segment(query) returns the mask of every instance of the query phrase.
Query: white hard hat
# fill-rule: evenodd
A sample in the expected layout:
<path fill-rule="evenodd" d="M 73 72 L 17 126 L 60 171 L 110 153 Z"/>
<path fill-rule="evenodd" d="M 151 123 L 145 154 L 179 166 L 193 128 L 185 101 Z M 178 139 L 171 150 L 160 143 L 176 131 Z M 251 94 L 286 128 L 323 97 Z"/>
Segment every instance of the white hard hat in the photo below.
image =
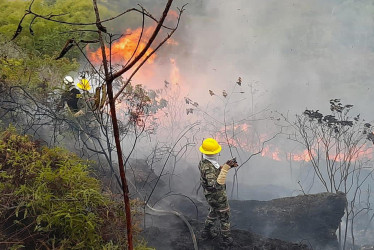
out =
<path fill-rule="evenodd" d="M 64 80 L 63 80 L 66 85 L 69 85 L 74 84 L 74 80 L 73 77 L 69 76 L 65 76 Z"/>

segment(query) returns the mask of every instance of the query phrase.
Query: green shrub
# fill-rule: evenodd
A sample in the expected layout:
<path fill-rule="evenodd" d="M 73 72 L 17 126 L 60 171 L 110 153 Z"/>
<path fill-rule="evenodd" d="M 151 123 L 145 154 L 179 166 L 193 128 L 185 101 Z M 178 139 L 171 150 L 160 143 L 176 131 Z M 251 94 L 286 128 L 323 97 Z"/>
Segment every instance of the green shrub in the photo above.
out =
<path fill-rule="evenodd" d="M 0 134 L 0 217 L 3 222 L 0 226 L 0 248 L 4 247 L 1 242 L 11 242 L 6 247 L 15 249 L 24 247 L 28 249 L 44 249 L 48 248 L 67 249 L 123 249 L 126 243 L 125 235 L 125 221 L 122 203 L 114 201 L 102 193 L 102 188 L 99 181 L 89 175 L 87 162 L 61 148 L 54 148 L 40 147 L 37 142 L 31 141 L 28 136 L 22 136 L 17 134 L 14 129 L 8 129 Z M 133 204 L 135 208 L 140 206 L 139 201 L 134 200 Z"/>

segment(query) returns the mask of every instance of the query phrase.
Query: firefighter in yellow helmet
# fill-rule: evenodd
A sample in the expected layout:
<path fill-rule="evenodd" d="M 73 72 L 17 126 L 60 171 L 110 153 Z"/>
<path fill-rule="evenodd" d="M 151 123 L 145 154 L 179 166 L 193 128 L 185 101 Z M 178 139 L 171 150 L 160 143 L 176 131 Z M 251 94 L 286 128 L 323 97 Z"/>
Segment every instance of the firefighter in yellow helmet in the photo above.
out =
<path fill-rule="evenodd" d="M 79 117 L 83 115 L 87 112 L 87 103 L 85 103 L 91 99 L 90 95 L 88 91 L 92 88 L 88 80 L 82 77 L 76 85 L 76 87 L 74 83 L 74 79 L 70 76 L 66 76 L 63 81 L 64 81 L 65 89 L 63 94 L 62 94 L 60 103 L 58 105 L 58 110 L 64 107 L 66 102 L 67 107 L 71 114 L 75 117 Z M 83 96 L 81 92 L 81 91 L 83 91 Z"/>
<path fill-rule="evenodd" d="M 58 112 L 61 108 L 65 108 L 66 112 L 66 116 L 68 123 L 73 130 L 77 133 L 79 137 L 84 136 L 99 136 L 98 125 L 93 113 L 92 106 L 93 99 L 92 94 L 88 92 L 92 87 L 88 80 L 84 77 L 80 78 L 78 83 L 74 84 L 74 79 L 70 76 L 66 76 L 64 79 L 65 88 L 64 92 L 61 96 L 61 100 L 58 106 Z"/>
<path fill-rule="evenodd" d="M 75 115 L 75 117 L 81 116 L 87 114 L 87 113 L 90 109 L 91 106 L 89 104 L 92 100 L 92 94 L 88 92 L 92 89 L 90 82 L 84 77 L 82 77 L 76 85 L 83 93 L 82 94 L 79 101 L 81 109 Z"/>
<path fill-rule="evenodd" d="M 91 88 L 91 86 L 89 82 L 86 78 L 82 77 L 78 83 L 77 82 L 77 87 L 84 91 L 89 91 Z"/>
<path fill-rule="evenodd" d="M 215 228 L 215 224 L 217 220 L 219 221 L 222 244 L 225 246 L 230 246 L 233 244 L 233 240 L 231 236 L 229 216 L 230 218 L 230 211 L 226 191 L 226 177 L 230 168 L 239 166 L 236 162 L 235 158 L 226 162 L 223 166 L 220 166 L 218 162 L 218 154 L 222 149 L 218 142 L 212 138 L 206 138 L 203 142 L 199 149 L 202 154 L 202 159 L 199 163 L 199 168 L 201 175 L 200 180 L 206 200 L 210 206 L 208 215 L 205 221 L 204 228 L 201 235 L 202 239 L 211 239 L 217 237 L 218 235 Z"/>

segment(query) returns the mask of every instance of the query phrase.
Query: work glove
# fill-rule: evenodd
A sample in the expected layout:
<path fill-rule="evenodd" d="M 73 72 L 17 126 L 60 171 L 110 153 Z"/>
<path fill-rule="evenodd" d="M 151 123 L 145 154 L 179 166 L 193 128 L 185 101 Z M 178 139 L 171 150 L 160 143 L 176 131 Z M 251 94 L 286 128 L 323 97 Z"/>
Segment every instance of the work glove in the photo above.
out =
<path fill-rule="evenodd" d="M 237 167 L 238 165 L 236 161 L 236 158 L 233 158 L 233 159 L 226 162 L 221 168 L 220 174 L 219 175 L 217 179 L 217 183 L 221 185 L 224 185 L 225 183 L 227 174 L 231 167 Z"/>
<path fill-rule="evenodd" d="M 79 117 L 83 115 L 85 113 L 81 110 L 80 110 L 73 115 L 75 117 Z"/>
<path fill-rule="evenodd" d="M 228 164 L 226 165 L 230 166 L 230 168 L 235 167 L 239 166 L 238 165 L 237 160 L 236 162 L 236 158 L 232 158 L 234 159 L 229 160 L 224 164 Z"/>

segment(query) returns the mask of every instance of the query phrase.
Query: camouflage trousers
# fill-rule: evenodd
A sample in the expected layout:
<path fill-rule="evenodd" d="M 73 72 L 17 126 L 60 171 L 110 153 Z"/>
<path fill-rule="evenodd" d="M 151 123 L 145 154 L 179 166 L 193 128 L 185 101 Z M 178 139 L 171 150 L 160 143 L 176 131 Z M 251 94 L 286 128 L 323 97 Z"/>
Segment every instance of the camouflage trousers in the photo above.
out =
<path fill-rule="evenodd" d="M 215 225 L 216 221 L 218 220 L 220 224 L 220 229 L 222 237 L 230 237 L 231 233 L 230 228 L 230 210 L 229 205 L 227 199 L 226 191 L 224 190 L 213 192 L 205 191 L 204 189 L 204 193 L 207 201 L 210 206 L 208 215 L 205 221 L 205 229 L 208 230 L 212 229 Z"/>

